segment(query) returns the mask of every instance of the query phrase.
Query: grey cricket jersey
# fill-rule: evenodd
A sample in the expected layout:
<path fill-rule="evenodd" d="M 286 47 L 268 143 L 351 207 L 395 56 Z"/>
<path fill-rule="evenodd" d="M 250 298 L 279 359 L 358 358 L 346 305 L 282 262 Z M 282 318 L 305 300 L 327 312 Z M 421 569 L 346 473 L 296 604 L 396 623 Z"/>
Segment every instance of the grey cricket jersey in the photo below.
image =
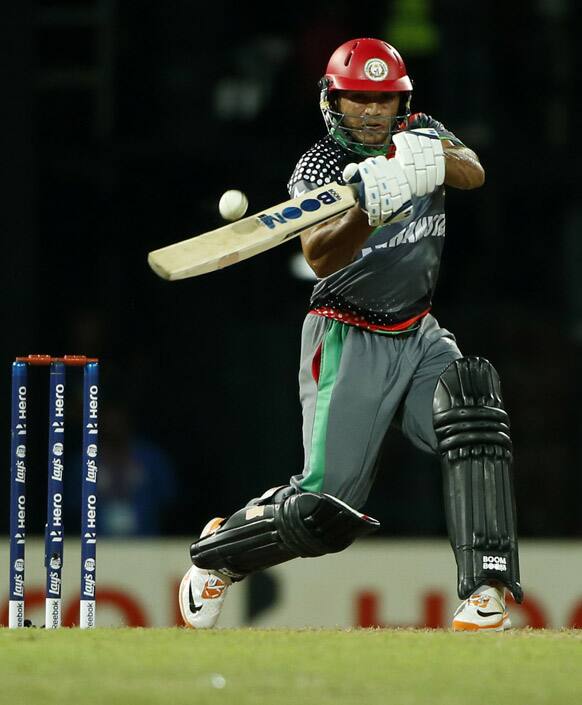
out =
<path fill-rule="evenodd" d="M 413 199 L 414 207 L 410 218 L 397 224 L 378 227 L 371 235 L 353 262 L 328 277 L 318 280 L 311 298 L 312 309 L 329 308 L 373 325 L 390 326 L 406 321 L 430 309 L 437 280 L 445 236 L 444 187 L 440 188 L 427 197 Z M 343 184 L 342 171 L 346 164 L 361 159 L 338 144 L 328 136 L 318 142 L 301 157 L 288 184 L 289 193 L 294 197 L 332 181 Z M 413 127 L 433 127 L 443 139 L 447 139 L 458 145 L 463 144 L 439 122 L 429 116 L 422 114 Z"/>

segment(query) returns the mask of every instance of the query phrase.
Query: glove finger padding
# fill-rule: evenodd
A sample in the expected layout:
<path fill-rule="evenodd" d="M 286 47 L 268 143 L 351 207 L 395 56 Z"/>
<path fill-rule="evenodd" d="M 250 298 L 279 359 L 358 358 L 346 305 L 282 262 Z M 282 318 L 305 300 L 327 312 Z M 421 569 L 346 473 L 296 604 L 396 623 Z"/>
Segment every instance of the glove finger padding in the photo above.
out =
<path fill-rule="evenodd" d="M 409 216 L 412 210 L 411 191 L 407 178 L 401 166 L 394 160 L 389 160 L 381 156 L 366 159 L 357 166 L 357 170 L 361 179 L 358 190 L 358 199 L 361 207 L 368 215 L 368 221 L 371 226 L 378 226 L 389 222 L 396 222 Z M 355 164 L 348 164 L 343 171 L 344 180 L 353 183 L 356 179 Z"/>
<path fill-rule="evenodd" d="M 384 157 L 365 160 L 370 162 L 369 168 L 378 185 L 380 202 L 380 222 L 384 223 L 390 219 L 402 209 L 405 204 L 410 202 L 411 198 L 411 191 L 404 172 L 399 164 L 393 160 L 386 160 Z"/>
<path fill-rule="evenodd" d="M 342 178 L 345 184 L 349 184 L 361 181 L 359 174 L 358 168 L 358 164 L 354 162 L 351 162 L 344 167 L 342 175 Z"/>
<path fill-rule="evenodd" d="M 396 160 L 402 167 L 405 173 L 413 195 L 421 197 L 433 192 L 444 183 L 445 173 L 445 162 L 443 146 L 437 132 L 432 128 L 419 128 L 398 133 L 393 136 L 393 142 L 396 147 Z"/>

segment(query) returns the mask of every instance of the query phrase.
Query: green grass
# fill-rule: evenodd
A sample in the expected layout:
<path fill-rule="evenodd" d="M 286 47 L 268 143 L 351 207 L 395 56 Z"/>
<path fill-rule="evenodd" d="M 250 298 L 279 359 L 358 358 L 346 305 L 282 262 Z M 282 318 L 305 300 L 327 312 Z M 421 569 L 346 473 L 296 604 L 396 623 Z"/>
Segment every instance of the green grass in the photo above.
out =
<path fill-rule="evenodd" d="M 390 703 L 396 705 L 536 705 L 540 703 L 566 705 L 582 703 L 582 631 L 518 630 L 502 634 L 458 634 L 436 630 L 218 630 L 207 632 L 178 629 L 99 629 L 89 632 L 66 628 L 55 633 L 37 629 L 14 630 L 0 629 L 0 703 L 24 705 L 130 705 L 137 704 L 202 705 L 206 703 L 237 705 L 329 705 Z"/>

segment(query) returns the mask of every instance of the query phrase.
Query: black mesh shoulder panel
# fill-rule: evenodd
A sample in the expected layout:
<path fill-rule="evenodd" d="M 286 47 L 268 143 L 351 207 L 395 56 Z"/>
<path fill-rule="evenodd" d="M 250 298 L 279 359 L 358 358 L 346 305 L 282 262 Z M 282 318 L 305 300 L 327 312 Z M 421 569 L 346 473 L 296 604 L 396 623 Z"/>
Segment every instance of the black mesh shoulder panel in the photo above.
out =
<path fill-rule="evenodd" d="M 287 185 L 288 191 L 291 197 L 296 197 L 311 190 L 328 183 L 335 182 L 343 185 L 342 173 L 346 164 L 355 160 L 355 155 L 351 155 L 327 135 L 307 151 L 299 160 Z"/>

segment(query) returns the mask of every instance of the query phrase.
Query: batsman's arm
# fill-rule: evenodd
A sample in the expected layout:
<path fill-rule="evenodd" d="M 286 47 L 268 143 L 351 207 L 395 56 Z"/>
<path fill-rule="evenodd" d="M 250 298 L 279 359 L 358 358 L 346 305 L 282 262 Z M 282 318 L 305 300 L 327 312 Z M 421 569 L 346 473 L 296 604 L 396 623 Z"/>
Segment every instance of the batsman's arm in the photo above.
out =
<path fill-rule="evenodd" d="M 368 216 L 356 205 L 342 215 L 315 226 L 301 233 L 301 242 L 304 255 L 307 262 L 318 277 L 326 277 L 351 263 L 375 228 L 368 224 Z"/>
<path fill-rule="evenodd" d="M 482 186 L 485 180 L 485 172 L 475 152 L 467 147 L 455 145 L 450 140 L 444 140 L 443 144 L 445 159 L 445 185 L 450 186 L 454 188 L 466 190 L 474 189 Z"/>

